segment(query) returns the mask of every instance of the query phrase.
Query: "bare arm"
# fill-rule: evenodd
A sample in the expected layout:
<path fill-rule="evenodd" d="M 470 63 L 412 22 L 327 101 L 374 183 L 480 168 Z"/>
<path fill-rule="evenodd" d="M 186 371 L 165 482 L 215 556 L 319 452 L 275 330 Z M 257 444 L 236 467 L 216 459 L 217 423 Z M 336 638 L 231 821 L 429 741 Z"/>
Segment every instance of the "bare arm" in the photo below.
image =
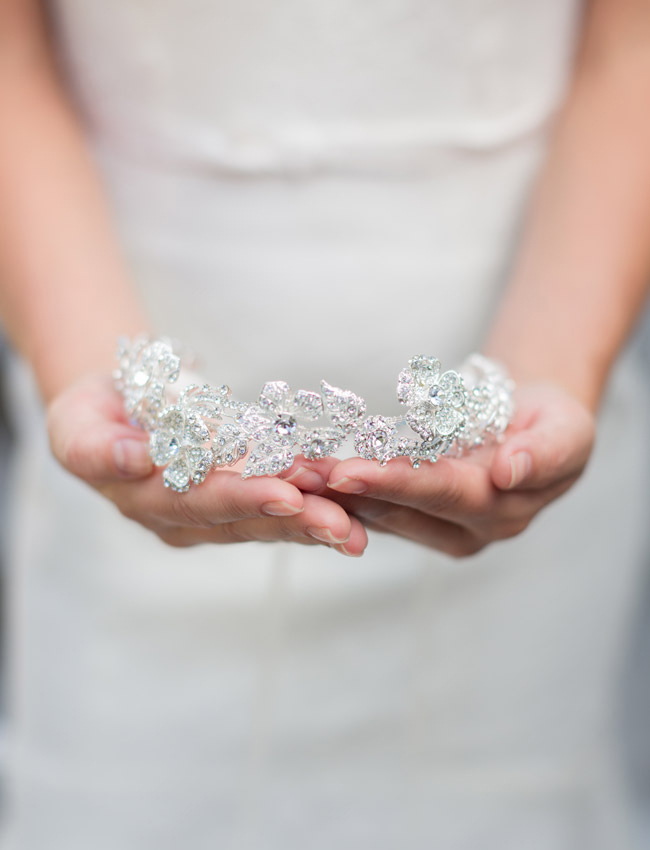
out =
<path fill-rule="evenodd" d="M 486 346 L 488 352 L 500 357 L 520 380 L 541 379 L 558 382 L 593 409 L 597 405 L 611 364 L 640 312 L 650 278 L 650 4 L 645 0 L 593 0 L 587 20 L 573 84 L 556 128 L 550 153 L 542 173 L 511 282 Z"/>
<path fill-rule="evenodd" d="M 650 5 L 647 0 L 593 0 L 588 9 L 573 82 L 559 119 L 533 200 L 511 279 L 484 350 L 507 364 L 518 382 L 518 412 L 503 444 L 462 460 L 446 459 L 415 471 L 396 460 L 383 469 L 370 462 L 356 459 L 321 469 L 331 488 L 341 494 L 342 504 L 379 530 L 399 534 L 455 555 L 469 555 L 494 540 L 521 533 L 534 516 L 578 480 L 590 455 L 594 436 L 594 414 L 612 363 L 641 309 L 650 276 Z"/>
<path fill-rule="evenodd" d="M 111 369 L 117 335 L 147 329 L 147 321 L 131 287 L 111 227 L 100 184 L 75 117 L 59 84 L 38 3 L 33 0 L 0 0 L 0 242 L 0 315 L 11 342 L 31 363 L 46 401 L 86 371 Z"/>
<path fill-rule="evenodd" d="M 115 240 L 99 180 L 85 146 L 83 134 L 57 78 L 37 0 L 0 0 L 0 316 L 14 346 L 30 361 L 48 408 L 48 428 L 53 453 L 66 469 L 101 491 L 127 516 L 152 530 L 172 546 L 284 539 L 307 544 L 326 543 L 344 554 L 360 555 L 368 541 L 362 525 L 331 500 L 303 494 L 292 484 L 274 478 L 245 483 L 236 472 L 218 470 L 200 487 L 180 496 L 164 489 L 159 475 L 152 475 L 146 436 L 126 421 L 121 400 L 110 379 L 117 336 L 148 330 L 147 318 L 133 291 Z"/>

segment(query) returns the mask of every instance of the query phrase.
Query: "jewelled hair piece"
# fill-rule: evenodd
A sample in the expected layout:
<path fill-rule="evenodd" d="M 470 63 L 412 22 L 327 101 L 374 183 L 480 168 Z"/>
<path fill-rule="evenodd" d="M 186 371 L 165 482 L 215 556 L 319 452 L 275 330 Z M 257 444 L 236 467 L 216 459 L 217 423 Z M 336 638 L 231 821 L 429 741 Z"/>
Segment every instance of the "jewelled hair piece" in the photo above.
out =
<path fill-rule="evenodd" d="M 416 355 L 398 376 L 397 399 L 407 409 L 402 416 L 366 415 L 366 403 L 359 395 L 321 381 L 320 391 L 293 390 L 283 380 L 265 383 L 256 402 L 236 401 L 227 385 L 191 384 L 174 393 L 181 371 L 181 358 L 167 338 L 153 340 L 143 336 L 134 339 L 120 338 L 117 355 L 120 366 L 114 372 L 115 385 L 122 395 L 129 420 L 150 432 L 150 453 L 155 466 L 164 467 L 163 483 L 178 493 L 186 492 L 192 483 L 200 484 L 211 469 L 231 466 L 242 460 L 242 477 L 275 475 L 291 467 L 298 453 L 311 461 L 332 455 L 350 438 L 358 456 L 384 464 L 397 457 L 408 457 L 416 469 L 424 461 L 435 462 L 440 455 L 458 455 L 489 442 L 501 440 L 514 412 L 513 397 L 514 384 L 501 365 L 479 354 L 470 355 L 459 370 L 442 371 L 440 362 L 435 357 Z"/>

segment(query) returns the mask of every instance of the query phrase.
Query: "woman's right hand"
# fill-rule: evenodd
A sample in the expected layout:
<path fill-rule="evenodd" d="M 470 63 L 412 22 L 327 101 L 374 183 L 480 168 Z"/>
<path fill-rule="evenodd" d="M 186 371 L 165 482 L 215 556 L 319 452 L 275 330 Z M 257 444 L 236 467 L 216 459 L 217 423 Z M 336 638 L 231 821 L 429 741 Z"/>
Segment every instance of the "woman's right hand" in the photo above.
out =
<path fill-rule="evenodd" d="M 155 471 L 149 455 L 147 434 L 127 422 L 121 396 L 114 388 L 111 379 L 104 375 L 90 375 L 76 382 L 53 399 L 48 406 L 47 421 L 52 452 L 65 469 L 88 483 L 113 502 L 124 516 L 150 529 L 169 545 L 181 547 L 205 543 L 288 540 L 304 544 L 325 544 L 346 555 L 360 556 L 367 545 L 367 536 L 362 524 L 329 498 L 300 492 L 293 484 L 279 478 L 263 477 L 243 480 L 239 472 L 222 469 L 208 474 L 205 482 L 180 495 L 164 487 L 160 471 Z"/>

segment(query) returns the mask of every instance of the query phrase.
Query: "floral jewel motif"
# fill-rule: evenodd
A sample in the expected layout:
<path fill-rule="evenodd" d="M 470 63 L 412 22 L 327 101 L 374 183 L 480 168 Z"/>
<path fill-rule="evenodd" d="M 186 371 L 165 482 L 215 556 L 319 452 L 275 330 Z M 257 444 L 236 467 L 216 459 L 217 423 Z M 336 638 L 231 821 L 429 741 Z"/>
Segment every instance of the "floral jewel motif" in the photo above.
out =
<path fill-rule="evenodd" d="M 462 377 L 457 372 L 450 370 L 441 374 L 440 362 L 436 358 L 419 355 L 411 359 L 407 368 L 400 373 L 398 380 L 397 395 L 400 402 L 410 406 L 406 418 L 410 427 L 425 441 L 431 441 L 435 437 L 445 437 L 454 438 L 460 433 L 466 419 L 465 411 L 467 396 Z"/>
<path fill-rule="evenodd" d="M 355 450 L 358 455 L 366 459 L 377 459 L 383 464 L 396 455 L 393 451 L 393 444 L 398 435 L 394 424 L 387 418 L 380 416 L 370 416 L 359 427 L 356 433 L 354 441 Z"/>
<path fill-rule="evenodd" d="M 350 436 L 358 456 L 378 460 L 381 465 L 396 457 L 409 457 L 414 467 L 450 453 L 456 455 L 490 441 L 501 440 L 514 414 L 514 384 L 501 364 L 475 353 L 464 362 L 461 373 L 451 370 L 443 373 L 437 358 L 417 355 L 399 375 L 397 390 L 398 400 L 408 408 L 404 417 L 366 416 L 366 404 L 360 396 L 321 381 L 320 393 L 303 390 L 294 391 L 282 380 L 265 384 L 255 404 L 233 399 L 227 386 L 190 385 L 177 398 L 167 387 L 179 379 L 180 361 L 169 340 L 138 337 L 134 340 L 122 339 L 118 350 L 119 368 L 114 372 L 115 386 L 123 394 L 125 409 L 131 420 L 150 432 L 150 453 L 155 464 L 164 467 L 164 484 L 182 494 L 194 483 L 201 483 L 210 469 L 237 464 L 248 455 L 241 477 L 277 474 L 292 465 L 298 451 L 311 461 L 334 454 Z"/>
<path fill-rule="evenodd" d="M 150 453 L 155 466 L 166 466 L 163 475 L 163 483 L 178 493 L 187 492 L 191 482 L 200 484 L 213 465 L 215 456 L 211 445 L 212 429 L 221 417 L 224 401 L 229 392 L 227 387 L 212 388 L 208 385 L 190 385 L 181 394 L 177 404 L 166 407 L 159 413 L 156 429 L 150 434 Z"/>
<path fill-rule="evenodd" d="M 366 404 L 363 398 L 350 391 L 335 387 L 322 380 L 321 385 L 321 392 L 326 415 L 335 427 L 341 429 L 347 434 L 355 430 L 359 422 L 364 416 L 366 412 Z"/>
<path fill-rule="evenodd" d="M 439 456 L 448 454 L 453 444 L 453 439 L 449 437 L 437 436 L 429 440 L 425 440 L 415 444 L 413 449 L 408 453 L 414 468 L 419 468 L 423 461 L 436 462 Z"/>
<path fill-rule="evenodd" d="M 157 340 L 150 343 L 146 337 L 138 337 L 131 346 L 126 338 L 120 339 L 117 352 L 119 367 L 113 375 L 117 388 L 122 392 L 126 411 L 132 421 L 147 429 L 154 427 L 160 410 L 163 406 L 166 384 L 175 382 L 178 378 L 180 369 L 180 358 L 174 353 L 170 342 L 166 340 Z"/>
<path fill-rule="evenodd" d="M 310 426 L 323 415 L 323 403 L 319 394 L 303 390 L 294 393 L 286 382 L 276 381 L 264 385 L 256 405 L 251 406 L 239 419 L 238 423 L 245 434 L 257 443 L 249 458 L 242 477 L 249 477 L 255 475 L 275 474 L 292 466 L 294 459 L 293 448 L 306 442 L 309 446 L 313 441 Z"/>
<path fill-rule="evenodd" d="M 241 428 L 231 423 L 223 423 L 218 428 L 216 433 L 213 438 L 212 447 L 214 458 L 214 465 L 218 467 L 233 465 L 235 463 L 245 455 L 248 449 L 248 439 Z"/>
<path fill-rule="evenodd" d="M 458 438 L 458 443 L 461 450 L 474 448 L 483 444 L 490 439 L 501 440 L 514 414 L 514 405 L 513 400 L 514 382 L 508 378 L 503 368 L 493 361 L 479 354 L 473 354 L 466 360 L 465 369 L 471 388 L 468 394 L 468 407 L 470 415 L 466 424 Z"/>
<path fill-rule="evenodd" d="M 349 432 L 355 429 L 357 421 L 365 414 L 365 402 L 353 393 L 332 386 L 322 381 L 322 394 L 304 390 L 292 391 L 287 383 L 280 381 L 264 384 L 256 405 L 251 406 L 238 421 L 242 431 L 257 443 L 250 455 L 242 476 L 274 474 L 290 467 L 295 459 L 294 450 L 298 450 L 310 461 L 328 456 L 336 452 Z M 324 417 L 329 421 L 327 426 L 316 428 L 315 423 Z"/>

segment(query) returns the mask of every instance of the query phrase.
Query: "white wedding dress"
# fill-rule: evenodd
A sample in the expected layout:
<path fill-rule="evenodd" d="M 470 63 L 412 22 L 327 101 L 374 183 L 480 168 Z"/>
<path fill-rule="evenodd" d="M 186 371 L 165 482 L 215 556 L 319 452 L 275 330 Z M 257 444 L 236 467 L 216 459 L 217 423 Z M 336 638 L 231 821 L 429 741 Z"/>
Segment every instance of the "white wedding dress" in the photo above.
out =
<path fill-rule="evenodd" d="M 622 850 L 633 846 L 631 812 L 619 758 L 617 688 L 642 572 L 648 497 L 642 461 L 648 426 L 640 376 L 628 355 L 618 363 L 604 404 L 595 456 L 579 485 L 541 514 L 526 533 L 461 563 L 395 538 L 372 534 L 368 554 L 356 561 L 321 547 L 254 544 L 172 551 L 58 466 L 48 454 L 43 418 L 24 364 L 13 364 L 13 409 L 22 411 L 11 543 L 11 742 L 5 812 L 5 846 L 31 850 L 432 850 Z M 365 396 L 372 412 L 396 411 L 395 376 L 414 353 L 436 354 L 448 367 L 479 346 L 500 293 L 534 175 L 547 144 L 549 123 L 565 91 L 580 22 L 581 4 L 564 0 L 375 0 L 214 0 L 56 0 L 50 13 L 65 74 L 103 175 L 133 275 L 158 330 L 192 343 L 211 382 L 227 382 L 239 398 L 255 398 L 264 380 L 279 379 L 313 390 L 322 378 Z"/>

